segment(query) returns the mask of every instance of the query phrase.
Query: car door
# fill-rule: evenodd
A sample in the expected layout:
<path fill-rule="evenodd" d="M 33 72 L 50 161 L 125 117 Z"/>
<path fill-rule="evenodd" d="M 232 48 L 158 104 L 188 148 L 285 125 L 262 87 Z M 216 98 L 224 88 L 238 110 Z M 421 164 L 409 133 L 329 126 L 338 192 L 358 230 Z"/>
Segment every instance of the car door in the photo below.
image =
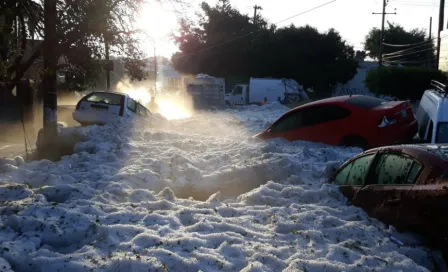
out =
<path fill-rule="evenodd" d="M 291 112 L 290 112 L 283 116 L 274 123 L 267 132 L 269 136 L 274 138 L 276 137 L 285 138 L 291 141 L 295 140 L 292 138 L 293 134 L 291 132 L 295 130 L 301 126 L 302 122 L 302 115 L 303 115 L 301 110 L 296 110 Z"/>
<path fill-rule="evenodd" d="M 377 218 L 386 224 L 390 224 L 399 227 L 404 227 L 408 224 L 408 220 L 402 215 L 402 211 L 406 209 L 410 201 L 409 196 L 418 175 L 421 169 L 421 164 L 409 156 L 396 152 L 379 152 L 375 165 L 372 168 L 367 179 L 368 194 L 371 195 L 371 200 L 367 209 L 370 215 Z M 362 189 L 357 196 L 361 202 L 365 195 Z"/>
<path fill-rule="evenodd" d="M 333 105 L 319 105 L 300 109 L 290 113 L 289 115 L 285 116 L 274 125 L 270 132 L 275 137 L 280 137 L 285 138 L 291 141 L 301 140 L 306 141 L 318 142 L 337 145 L 343 133 L 340 129 L 341 126 L 339 122 L 343 122 L 344 119 L 350 115 L 350 111 L 341 107 Z"/>
<path fill-rule="evenodd" d="M 332 145 L 338 145 L 343 137 L 346 133 L 344 130 L 346 119 L 351 113 L 349 110 L 340 106 L 330 104 L 332 105 L 320 105 L 306 108 L 303 112 L 303 119 L 301 128 L 299 130 L 293 131 L 295 138 L 299 138 L 304 140 L 329 144 Z"/>
<path fill-rule="evenodd" d="M 232 93 L 230 95 L 229 101 L 230 100 L 232 104 L 243 104 L 244 100 L 243 99 L 243 86 L 238 86 L 240 85 L 236 86 L 235 86 Z"/>
<path fill-rule="evenodd" d="M 447 165 L 441 166 L 429 161 L 427 161 L 419 166 L 421 167 L 420 173 L 416 178 L 415 184 L 405 200 L 403 207 L 406 203 L 406 209 L 403 209 L 400 215 L 403 221 L 407 222 L 407 225 L 414 230 L 423 232 L 432 236 L 441 238 L 443 235 L 448 246 L 448 234 L 445 233 L 448 226 L 448 180 L 445 173 Z"/>
<path fill-rule="evenodd" d="M 334 184 L 338 185 L 341 192 L 346 196 L 349 201 L 353 203 L 355 197 L 358 193 L 363 187 L 365 183 L 370 168 L 373 162 L 375 157 L 375 153 L 372 153 L 355 158 L 354 160 L 344 166 L 339 170 L 335 176 L 334 180 Z"/>

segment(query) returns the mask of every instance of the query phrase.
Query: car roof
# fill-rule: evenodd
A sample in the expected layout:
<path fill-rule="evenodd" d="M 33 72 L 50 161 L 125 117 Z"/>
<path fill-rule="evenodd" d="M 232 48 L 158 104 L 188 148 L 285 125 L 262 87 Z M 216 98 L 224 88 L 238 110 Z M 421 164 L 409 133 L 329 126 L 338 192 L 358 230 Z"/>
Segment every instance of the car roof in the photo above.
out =
<path fill-rule="evenodd" d="M 448 145 L 436 144 L 411 144 L 409 145 L 403 145 L 387 146 L 371 149 L 357 155 L 346 162 L 344 164 L 340 169 L 346 165 L 352 162 L 358 158 L 366 155 L 370 155 L 379 152 L 395 152 L 408 155 L 412 157 L 421 163 L 433 169 L 445 180 L 448 175 Z"/>
<path fill-rule="evenodd" d="M 304 104 L 296 107 L 286 112 L 284 115 L 294 112 L 298 110 L 306 108 L 310 106 L 318 105 L 322 104 L 341 103 L 342 103 L 350 99 L 351 98 L 355 97 L 355 95 L 351 96 L 347 95 L 348 96 L 341 96 L 328 98 L 315 101 Z"/>
<path fill-rule="evenodd" d="M 375 148 L 367 151 L 364 153 L 373 153 L 379 151 L 386 151 L 384 150 L 400 152 L 410 154 L 415 154 L 419 156 L 431 155 L 443 161 L 448 162 L 448 145 L 438 144 L 410 144 L 406 145 L 387 146 Z"/>
<path fill-rule="evenodd" d="M 355 95 L 349 96 L 351 95 L 346 95 L 344 96 L 340 96 L 323 99 L 311 102 L 295 108 L 294 109 L 306 106 L 316 105 L 320 104 L 335 103 L 340 103 L 345 102 L 350 99 L 352 98 L 362 96 L 360 95 Z"/>
<path fill-rule="evenodd" d="M 445 97 L 445 94 L 439 92 L 434 90 L 426 90 L 420 103 L 420 104 L 427 107 L 425 107 L 425 110 L 432 114 L 431 118 L 437 118 L 437 121 L 442 122 L 447 122 L 448 120 L 448 97 Z M 431 104 L 429 105 L 425 105 L 425 102 Z M 436 116 L 433 115 L 438 115 Z"/>
<path fill-rule="evenodd" d="M 120 95 L 124 96 L 128 96 L 128 94 L 124 93 L 117 92 L 111 91 L 94 91 L 88 94 L 88 95 L 96 93 L 108 93 Z"/>
<path fill-rule="evenodd" d="M 419 145 L 409 146 L 424 151 L 431 153 L 436 156 L 448 162 L 448 145 L 444 145 L 426 144 L 421 144 Z"/>
<path fill-rule="evenodd" d="M 343 95 L 345 96 L 340 96 L 323 99 L 315 101 L 302 105 L 299 106 L 289 111 L 290 112 L 301 109 L 311 106 L 323 104 L 340 104 L 346 102 L 351 99 L 359 97 L 363 97 L 375 99 L 382 100 L 381 98 L 363 95 Z M 364 108 L 362 107 L 356 107 L 362 109 Z M 389 101 L 384 100 L 388 103 Z"/>

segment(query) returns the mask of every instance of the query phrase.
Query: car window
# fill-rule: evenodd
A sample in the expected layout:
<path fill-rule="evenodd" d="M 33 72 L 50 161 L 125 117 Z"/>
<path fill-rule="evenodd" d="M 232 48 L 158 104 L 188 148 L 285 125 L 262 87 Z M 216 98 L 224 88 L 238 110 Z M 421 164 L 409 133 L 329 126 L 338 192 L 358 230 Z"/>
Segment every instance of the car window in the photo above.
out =
<path fill-rule="evenodd" d="M 140 104 L 138 104 L 137 107 L 138 115 L 144 116 L 148 116 L 147 111 L 147 109 L 143 106 Z"/>
<path fill-rule="evenodd" d="M 133 99 L 129 97 L 128 99 L 127 108 L 132 111 L 135 112 L 137 111 L 137 102 Z"/>
<path fill-rule="evenodd" d="M 409 184 L 415 184 L 417 180 L 418 174 L 419 174 L 422 167 L 421 164 L 418 163 L 414 161 L 406 179 L 406 183 Z"/>
<path fill-rule="evenodd" d="M 91 94 L 85 98 L 86 101 L 91 102 L 107 104 L 112 105 L 120 105 L 121 103 L 122 95 L 111 93 L 93 93 Z"/>
<path fill-rule="evenodd" d="M 425 110 L 422 106 L 420 106 L 417 111 L 416 116 L 417 122 L 418 120 L 419 127 L 418 131 L 419 139 L 423 141 L 427 139 L 425 138 L 426 134 L 426 130 L 430 119 L 429 116 Z"/>
<path fill-rule="evenodd" d="M 351 169 L 353 165 L 353 163 L 351 163 L 347 165 L 336 175 L 335 180 L 335 184 L 340 185 L 346 185 L 347 183 L 347 179 L 350 173 Z"/>
<path fill-rule="evenodd" d="M 368 155 L 358 158 L 354 161 L 346 166 L 336 175 L 335 179 L 335 183 L 339 185 L 359 186 L 363 185 L 371 162 L 375 155 L 373 153 L 372 155 Z"/>
<path fill-rule="evenodd" d="M 288 131 L 294 129 L 298 128 L 301 126 L 302 120 L 302 112 L 300 111 L 295 111 L 291 113 L 282 117 L 275 123 L 273 125 L 270 130 L 275 133 Z"/>
<path fill-rule="evenodd" d="M 348 177 L 347 184 L 350 185 L 363 185 L 365 180 L 366 175 L 368 171 L 370 163 L 374 157 L 374 155 L 366 155 L 368 156 L 361 157 L 359 158 L 355 161 Z"/>
<path fill-rule="evenodd" d="M 241 86 L 236 86 L 233 94 L 237 95 L 241 95 L 242 93 L 243 87 Z"/>
<path fill-rule="evenodd" d="M 318 106 L 306 108 L 303 111 L 303 121 L 301 125 L 302 127 L 315 125 L 332 121 L 343 119 L 350 115 L 350 111 L 346 109 L 339 106 L 333 105 L 327 105 L 325 106 Z"/>
<path fill-rule="evenodd" d="M 355 97 L 351 98 L 345 102 L 365 109 L 371 109 L 387 103 L 388 103 L 386 100 L 373 97 L 369 96 L 357 96 L 359 97 Z"/>
<path fill-rule="evenodd" d="M 436 139 L 436 143 L 448 143 L 448 123 L 439 123 L 437 131 Z"/>
<path fill-rule="evenodd" d="M 404 156 L 397 154 L 391 154 L 387 153 L 381 155 L 373 173 L 372 180 L 372 184 L 385 185 L 395 185 L 414 184 L 416 180 L 418 174 L 422 166 L 417 162 L 410 157 Z"/>

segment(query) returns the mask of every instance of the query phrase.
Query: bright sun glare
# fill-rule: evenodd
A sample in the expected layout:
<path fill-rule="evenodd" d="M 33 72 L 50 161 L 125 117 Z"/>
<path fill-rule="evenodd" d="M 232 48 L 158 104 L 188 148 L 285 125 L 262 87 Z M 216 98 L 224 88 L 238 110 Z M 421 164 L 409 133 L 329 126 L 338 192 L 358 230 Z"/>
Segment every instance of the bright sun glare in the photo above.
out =
<path fill-rule="evenodd" d="M 157 48 L 157 54 L 159 54 L 168 57 L 178 49 L 168 36 L 177 28 L 177 18 L 176 14 L 172 9 L 174 8 L 158 3 L 144 3 L 141 7 L 137 24 L 139 28 L 144 30 L 147 36 L 143 39 L 143 47 L 150 51 L 152 55 L 152 49 L 155 45 Z"/>
<path fill-rule="evenodd" d="M 192 112 L 188 108 L 182 98 L 175 96 L 170 96 L 161 94 L 156 97 L 156 102 L 159 107 L 159 113 L 169 120 L 187 118 L 192 116 Z M 150 92 L 146 88 L 140 87 L 141 88 L 136 88 L 131 85 L 124 82 L 117 83 L 117 91 L 128 94 L 129 96 L 138 101 L 144 105 L 146 105 L 150 102 L 151 98 Z"/>
<path fill-rule="evenodd" d="M 180 100 L 171 99 L 167 97 L 161 97 L 156 99 L 158 105 L 160 109 L 160 114 L 161 114 L 166 118 L 170 120 L 177 119 L 181 119 L 191 117 L 191 111 L 190 111 L 183 105 L 182 104 Z"/>
<path fill-rule="evenodd" d="M 176 14 L 173 10 L 173 6 L 154 2 L 155 3 L 146 3 L 142 4 L 137 24 L 138 28 L 144 30 L 146 35 L 142 43 L 142 48 L 146 51 L 147 55 L 152 56 L 154 47 L 157 47 L 157 55 L 161 55 L 169 58 L 177 49 L 173 42 L 169 39 L 169 34 L 173 32 L 177 27 L 177 18 Z M 156 98 L 156 102 L 159 107 L 159 113 L 169 120 L 187 118 L 192 116 L 192 110 L 189 110 L 182 97 L 159 94 Z M 134 87 L 130 82 L 122 81 L 117 86 L 117 91 L 127 94 L 144 105 L 147 105 L 151 99 L 151 94 L 145 87 Z"/>

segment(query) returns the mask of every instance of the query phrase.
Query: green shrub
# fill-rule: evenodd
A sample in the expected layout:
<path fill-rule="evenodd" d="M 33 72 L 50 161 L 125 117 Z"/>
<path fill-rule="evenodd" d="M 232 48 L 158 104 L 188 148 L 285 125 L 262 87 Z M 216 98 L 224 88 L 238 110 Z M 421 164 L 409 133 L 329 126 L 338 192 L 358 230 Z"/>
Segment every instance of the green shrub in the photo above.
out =
<path fill-rule="evenodd" d="M 370 70 L 367 74 L 365 82 L 370 91 L 377 94 L 395 97 L 402 100 L 407 99 L 413 101 L 421 99 L 422 96 L 425 90 L 429 88 L 431 80 L 436 80 L 445 83 L 446 79 L 446 75 L 442 72 L 436 69 L 427 67 L 397 67 L 391 66 L 389 67 L 380 67 L 376 69 Z"/>

